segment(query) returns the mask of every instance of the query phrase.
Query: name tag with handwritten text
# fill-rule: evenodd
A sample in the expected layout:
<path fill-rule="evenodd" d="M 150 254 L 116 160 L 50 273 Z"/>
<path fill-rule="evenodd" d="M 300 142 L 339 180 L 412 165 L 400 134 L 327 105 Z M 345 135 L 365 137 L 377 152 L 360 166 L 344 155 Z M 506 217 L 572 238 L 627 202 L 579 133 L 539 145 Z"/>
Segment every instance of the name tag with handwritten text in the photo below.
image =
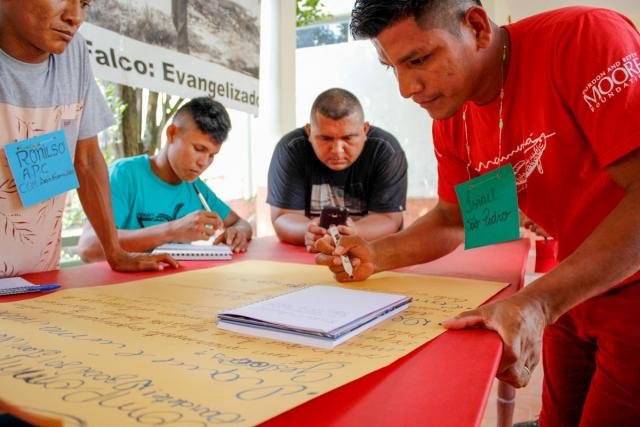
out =
<path fill-rule="evenodd" d="M 465 236 L 465 249 L 469 249 L 501 242 L 518 239 L 520 235 L 519 226 L 519 215 L 515 176 L 512 166 L 508 164 L 481 176 L 456 186 L 455 190 L 459 202 L 464 224 Z"/>
<path fill-rule="evenodd" d="M 75 171 L 68 148 L 64 131 L 60 130 L 7 145 L 5 149 L 10 169 L 13 175 L 18 193 L 24 207 L 28 207 L 79 186 Z"/>

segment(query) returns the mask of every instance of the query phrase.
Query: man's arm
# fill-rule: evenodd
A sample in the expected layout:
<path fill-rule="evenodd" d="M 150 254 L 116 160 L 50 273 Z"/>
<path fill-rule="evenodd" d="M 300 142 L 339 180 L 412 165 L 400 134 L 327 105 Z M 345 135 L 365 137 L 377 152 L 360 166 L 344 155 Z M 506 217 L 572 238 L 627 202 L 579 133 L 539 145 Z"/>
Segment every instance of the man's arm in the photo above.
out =
<path fill-rule="evenodd" d="M 281 241 L 301 246 L 305 245 L 305 237 L 311 220 L 305 216 L 305 200 L 308 189 L 305 165 L 307 161 L 308 155 L 301 147 L 299 138 L 305 138 L 303 133 L 295 131 L 282 137 L 274 149 L 268 172 L 268 189 L 267 202 L 270 206 L 271 221 L 277 236 Z M 298 141 L 294 145 L 292 141 Z"/>
<path fill-rule="evenodd" d="M 353 232 L 366 240 L 374 240 L 394 233 L 398 231 L 403 221 L 403 212 L 392 212 L 382 213 L 370 212 L 369 214 L 348 225 L 355 231 Z"/>
<path fill-rule="evenodd" d="M 172 241 L 167 235 L 168 223 L 165 223 L 154 226 L 135 230 L 129 230 L 117 229 L 117 237 L 120 245 L 124 250 L 134 252 L 143 252 L 151 250 L 165 243 Z M 101 244 L 93 228 L 89 222 L 85 222 L 78 244 L 78 252 L 83 261 L 88 262 L 93 262 L 105 260 L 105 254 Z"/>
<path fill-rule="evenodd" d="M 130 253 L 125 252 L 119 244 L 113 218 L 107 167 L 99 148 L 97 136 L 77 141 L 74 163 L 79 182 L 78 194 L 85 213 L 93 226 L 96 234 L 104 249 L 104 253 L 108 262 L 114 270 L 121 271 L 152 270 L 162 270 L 165 263 L 177 268 L 178 263 L 166 254 L 153 255 Z"/>
<path fill-rule="evenodd" d="M 214 234 L 217 229 L 222 228 L 223 223 L 216 212 L 196 211 L 177 220 L 135 230 L 117 229 L 117 236 L 119 244 L 124 250 L 132 252 L 143 252 L 152 250 L 163 244 L 171 242 L 178 242 L 185 243 L 197 240 L 207 240 Z M 89 223 L 85 223 L 78 245 L 79 254 L 85 263 L 105 260 L 105 254 L 93 227 Z"/>
<path fill-rule="evenodd" d="M 305 246 L 305 235 L 308 230 L 309 224 L 311 220 L 304 215 L 304 210 L 295 210 L 280 208 L 271 205 L 271 221 L 277 236 L 281 241 L 301 246 Z"/>
<path fill-rule="evenodd" d="M 640 269 L 640 185 L 640 148 L 607 167 L 607 172 L 625 191 L 624 198 L 577 249 L 554 269 L 513 296 L 462 314 L 456 318 L 444 323 L 445 327 L 452 328 L 475 327 L 480 326 L 495 330 L 501 335 L 504 343 L 504 353 L 499 370 L 498 378 L 517 386 L 524 386 L 529 381 L 529 373 L 539 362 L 540 343 L 544 326 L 552 323 L 574 306 L 611 288 Z"/>
<path fill-rule="evenodd" d="M 366 279 L 372 274 L 378 272 L 426 262 L 442 257 L 455 249 L 464 240 L 464 232 L 462 220 L 458 205 L 442 201 L 439 201 L 435 207 L 417 220 L 409 227 L 399 232 L 369 243 L 359 236 L 350 234 L 350 228 L 342 226 L 338 228 L 343 235 L 339 246 L 335 248 L 330 237 L 319 239 L 314 248 L 321 253 L 316 256 L 316 263 L 328 265 L 339 281 L 358 281 Z M 339 255 L 348 254 L 354 267 L 353 277 L 349 277 L 343 270 Z"/>

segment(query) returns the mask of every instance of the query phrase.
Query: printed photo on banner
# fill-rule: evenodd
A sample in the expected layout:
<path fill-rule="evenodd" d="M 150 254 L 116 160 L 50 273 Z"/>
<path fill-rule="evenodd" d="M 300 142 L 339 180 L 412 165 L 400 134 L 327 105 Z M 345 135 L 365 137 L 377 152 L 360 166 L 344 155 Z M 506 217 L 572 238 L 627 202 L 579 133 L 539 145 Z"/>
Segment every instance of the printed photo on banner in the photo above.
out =
<path fill-rule="evenodd" d="M 259 55 L 260 29 L 259 24 L 260 0 L 221 0 L 214 2 L 202 0 L 104 0 L 92 3 L 87 15 L 87 21 L 80 30 L 87 42 L 96 76 L 114 82 L 190 98 L 198 96 L 211 96 L 228 107 L 257 114 L 259 101 L 258 95 Z"/>

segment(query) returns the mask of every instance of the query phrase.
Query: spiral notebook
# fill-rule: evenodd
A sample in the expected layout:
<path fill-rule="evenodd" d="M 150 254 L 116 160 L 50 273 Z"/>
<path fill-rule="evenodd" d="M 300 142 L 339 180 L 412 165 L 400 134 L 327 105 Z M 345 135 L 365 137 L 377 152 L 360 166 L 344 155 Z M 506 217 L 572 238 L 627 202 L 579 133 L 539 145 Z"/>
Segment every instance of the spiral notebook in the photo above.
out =
<path fill-rule="evenodd" d="M 192 244 L 173 243 L 161 245 L 152 251 L 153 254 L 162 253 L 167 253 L 177 260 L 227 260 L 232 259 L 232 249 L 227 245 L 219 244 L 215 245 L 209 244 Z"/>

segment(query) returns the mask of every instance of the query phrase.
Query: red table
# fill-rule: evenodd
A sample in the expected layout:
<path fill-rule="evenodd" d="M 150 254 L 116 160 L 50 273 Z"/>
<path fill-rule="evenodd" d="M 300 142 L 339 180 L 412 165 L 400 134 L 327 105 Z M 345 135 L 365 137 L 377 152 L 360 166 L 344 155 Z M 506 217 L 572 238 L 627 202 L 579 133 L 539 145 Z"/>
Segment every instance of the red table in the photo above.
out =
<path fill-rule="evenodd" d="M 264 426 L 400 426 L 404 425 L 475 426 L 480 424 L 502 351 L 502 343 L 497 333 L 485 330 L 464 330 L 447 332 L 386 367 L 299 406 L 266 422 Z M 158 275 L 223 265 L 244 260 L 268 260 L 312 264 L 315 258 L 302 248 L 278 242 L 274 237 L 256 239 L 252 242 L 247 253 L 235 256 L 232 261 L 184 261 L 181 269 L 147 273 L 120 273 L 112 271 L 105 262 L 45 273 L 27 274 L 24 278 L 37 284 L 58 283 L 67 288 L 102 285 L 137 280 Z M 400 270 L 412 273 L 468 277 L 507 282 L 512 284 L 493 298 L 499 298 L 512 293 L 522 285 L 529 246 L 529 240 L 520 240 L 467 251 L 460 249 L 437 261 Z M 3 298 L 3 302 L 37 297 L 34 293 Z"/>

